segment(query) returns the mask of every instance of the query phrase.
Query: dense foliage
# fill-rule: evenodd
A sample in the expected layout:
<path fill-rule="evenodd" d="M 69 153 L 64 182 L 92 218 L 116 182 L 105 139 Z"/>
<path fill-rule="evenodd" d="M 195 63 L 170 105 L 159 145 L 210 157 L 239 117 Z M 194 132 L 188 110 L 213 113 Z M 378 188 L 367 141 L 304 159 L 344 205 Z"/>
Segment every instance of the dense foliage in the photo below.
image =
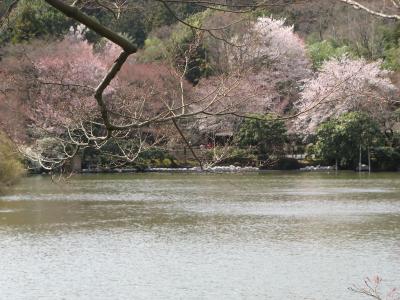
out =
<path fill-rule="evenodd" d="M 32 0 L 21 0 L 18 5 L 18 9 L 14 10 L 8 21 L 8 26 L 5 26 L 0 32 L 0 42 L 5 42 L 10 41 L 14 43 L 17 43 L 30 40 L 34 38 L 42 38 L 46 37 L 49 38 L 62 36 L 74 22 L 73 22 L 62 14 L 48 5 L 44 1 Z"/>
<path fill-rule="evenodd" d="M 327 61 L 333 58 L 337 59 L 342 57 L 350 53 L 350 48 L 345 45 L 340 46 L 335 44 L 333 41 L 322 40 L 308 45 L 308 51 L 314 67 L 315 69 L 319 69 L 325 61 Z"/>
<path fill-rule="evenodd" d="M 340 167 L 349 168 L 356 168 L 359 160 L 360 148 L 363 155 L 367 155 L 367 151 L 371 148 L 383 145 L 383 137 L 380 131 L 379 126 L 371 117 L 364 113 L 356 112 L 351 112 L 326 122 L 320 125 L 317 131 L 317 140 L 315 144 L 314 150 L 317 157 L 330 164 L 337 162 Z"/>
<path fill-rule="evenodd" d="M 14 183 L 23 175 L 24 171 L 23 166 L 16 155 L 16 151 L 15 147 L 9 139 L 5 135 L 0 132 L 0 188 Z"/>
<path fill-rule="evenodd" d="M 259 115 L 253 115 L 252 117 L 243 121 L 236 136 L 239 145 L 243 147 L 251 146 L 256 148 L 259 155 L 261 156 L 278 155 L 282 153 L 287 137 L 287 130 L 285 124 L 282 120 L 276 119 L 276 116 L 270 115 L 261 116 Z"/>
<path fill-rule="evenodd" d="M 76 24 L 59 12 L 41 0 L 23 0 L 18 3 L 18 7 L 13 12 L 8 21 L 6 26 L 0 30 L 0 41 L 11 41 L 15 43 L 29 40 L 40 37 L 57 37 L 61 36 L 68 31 L 69 27 Z M 123 33 L 131 37 L 139 46 L 143 46 L 145 40 L 151 31 L 162 26 L 167 26 L 177 22 L 160 2 L 149 0 L 135 1 L 135 7 L 124 13 L 117 19 L 103 10 L 99 9 L 88 9 L 92 16 L 97 19 L 103 24 L 118 32 Z M 193 14 L 201 10 L 198 6 L 187 4 L 175 4 L 171 5 L 178 15 L 184 18 Z M 5 10 L 11 2 L 10 0 L 0 4 L 0 10 Z M 92 41 L 98 41 L 99 37 L 90 32 L 88 36 Z"/>

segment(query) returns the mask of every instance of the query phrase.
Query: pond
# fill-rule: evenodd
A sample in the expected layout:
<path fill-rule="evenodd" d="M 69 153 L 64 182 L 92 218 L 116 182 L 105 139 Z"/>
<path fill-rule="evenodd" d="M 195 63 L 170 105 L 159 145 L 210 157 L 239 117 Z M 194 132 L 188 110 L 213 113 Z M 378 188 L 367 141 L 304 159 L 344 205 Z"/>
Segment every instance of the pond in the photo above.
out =
<path fill-rule="evenodd" d="M 246 174 L 130 174 L 84 175 L 54 183 L 47 176 L 35 176 L 24 179 L 20 184 L 0 196 L 0 299 L 342 299 L 366 299 L 347 290 L 354 284 L 361 284 L 366 276 L 381 275 L 387 287 L 400 286 L 400 173 L 360 174 L 351 172 L 331 173 L 270 172 Z"/>

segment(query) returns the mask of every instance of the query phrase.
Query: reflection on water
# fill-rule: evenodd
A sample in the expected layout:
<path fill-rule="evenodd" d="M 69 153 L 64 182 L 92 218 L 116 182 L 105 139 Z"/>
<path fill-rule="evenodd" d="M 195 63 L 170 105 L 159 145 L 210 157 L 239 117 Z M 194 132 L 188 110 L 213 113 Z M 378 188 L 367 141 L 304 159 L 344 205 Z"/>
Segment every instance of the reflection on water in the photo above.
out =
<path fill-rule="evenodd" d="M 380 274 L 389 286 L 400 286 L 400 174 L 363 174 L 347 173 L 331 174 L 274 172 L 262 174 L 166 174 L 98 175 L 78 176 L 64 183 L 55 184 L 45 177 L 30 177 L 0 197 L 0 299 L 361 299 L 346 289 L 354 283 L 360 283 L 365 276 Z"/>

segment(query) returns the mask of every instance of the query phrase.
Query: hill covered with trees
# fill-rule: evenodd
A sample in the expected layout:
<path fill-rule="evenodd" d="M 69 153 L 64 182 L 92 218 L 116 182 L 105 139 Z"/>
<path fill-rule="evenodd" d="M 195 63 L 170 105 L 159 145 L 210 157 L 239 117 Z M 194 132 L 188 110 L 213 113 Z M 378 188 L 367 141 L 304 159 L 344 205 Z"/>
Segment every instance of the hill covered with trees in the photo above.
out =
<path fill-rule="evenodd" d="M 76 155 L 82 157 L 86 166 L 109 166 L 184 165 L 178 153 L 182 149 L 201 165 L 235 163 L 239 164 L 272 166 L 289 155 L 306 154 L 313 163 L 336 164 L 343 168 L 355 168 L 360 158 L 353 153 L 360 151 L 364 162 L 371 159 L 376 169 L 396 170 L 400 164 L 398 123 L 400 23 L 393 18 L 379 17 L 363 9 L 355 9 L 342 1 L 270 1 L 266 6 L 257 3 L 223 2 L 213 5 L 204 2 L 182 1 L 77 1 L 74 7 L 82 14 L 90 16 L 100 32 L 84 25 L 42 0 L 22 0 L 17 2 L 5 1 L 0 7 L 2 22 L 0 33 L 0 101 L 1 127 L 20 147 L 32 165 L 46 169 L 65 168 Z M 343 124 L 360 129 L 343 129 Z"/>

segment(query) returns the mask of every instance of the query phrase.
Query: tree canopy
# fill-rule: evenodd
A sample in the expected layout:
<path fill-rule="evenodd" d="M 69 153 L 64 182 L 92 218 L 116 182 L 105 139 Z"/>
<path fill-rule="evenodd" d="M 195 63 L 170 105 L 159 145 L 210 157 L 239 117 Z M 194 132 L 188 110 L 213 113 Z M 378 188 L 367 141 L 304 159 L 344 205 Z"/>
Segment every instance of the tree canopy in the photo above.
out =
<path fill-rule="evenodd" d="M 240 126 L 236 138 L 240 146 L 244 147 L 249 146 L 255 147 L 260 155 L 278 155 L 282 153 L 284 145 L 287 140 L 287 130 L 285 124 L 282 120 L 276 119 L 276 116 L 270 115 L 258 116 L 260 115 L 251 115 L 258 118 L 251 118 L 245 119 Z"/>
<path fill-rule="evenodd" d="M 366 154 L 369 148 L 375 147 L 383 145 L 383 138 L 378 123 L 365 113 L 359 112 L 350 112 L 321 124 L 317 130 L 316 134 L 317 140 L 315 144 L 315 155 L 328 163 L 338 162 L 339 166 L 346 168 L 354 168 L 358 165 L 359 157 L 359 149 Z"/>

